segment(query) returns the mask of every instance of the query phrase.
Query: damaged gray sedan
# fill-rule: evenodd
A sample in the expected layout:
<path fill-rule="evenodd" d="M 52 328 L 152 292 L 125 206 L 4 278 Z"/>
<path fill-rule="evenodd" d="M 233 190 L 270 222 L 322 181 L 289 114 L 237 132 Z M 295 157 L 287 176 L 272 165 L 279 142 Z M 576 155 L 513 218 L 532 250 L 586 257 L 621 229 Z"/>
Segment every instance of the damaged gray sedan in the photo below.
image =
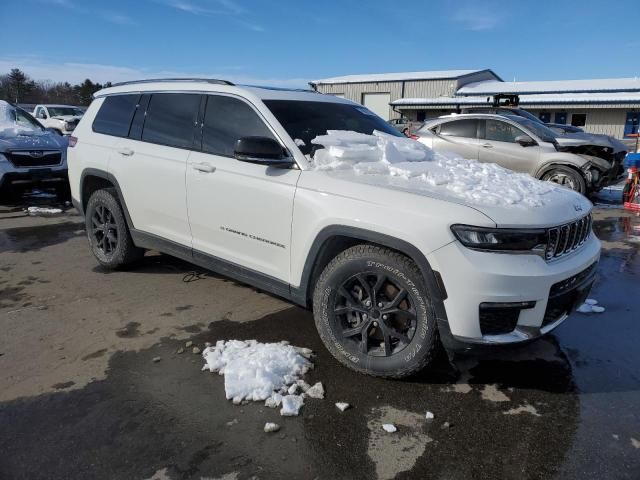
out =
<path fill-rule="evenodd" d="M 539 179 L 554 182 L 584 194 L 599 190 L 608 185 L 617 182 L 623 175 L 622 161 L 625 153 L 616 152 L 611 146 L 581 138 L 564 137 L 559 139 L 557 134 L 542 124 L 517 115 L 475 114 L 454 114 L 430 120 L 416 133 L 418 140 L 436 151 L 448 151 L 466 158 L 497 164 L 512 170 L 529 174 Z"/>

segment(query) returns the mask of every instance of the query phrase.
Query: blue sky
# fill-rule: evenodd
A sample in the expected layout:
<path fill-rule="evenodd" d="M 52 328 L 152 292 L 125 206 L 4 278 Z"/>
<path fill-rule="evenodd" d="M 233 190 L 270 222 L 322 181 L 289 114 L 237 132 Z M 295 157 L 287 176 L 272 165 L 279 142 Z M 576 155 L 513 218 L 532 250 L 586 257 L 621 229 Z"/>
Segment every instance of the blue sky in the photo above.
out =
<path fill-rule="evenodd" d="M 77 82 L 87 77 L 100 82 L 173 75 L 219 76 L 240 82 L 304 87 L 307 80 L 347 74 L 450 69 L 491 68 L 505 80 L 527 80 L 627 77 L 640 76 L 640 31 L 636 25 L 640 14 L 640 1 L 508 1 L 492 0 L 424 1 L 287 0 L 275 1 L 236 0 L 0 0 L 0 73 L 16 65 L 36 79 Z"/>

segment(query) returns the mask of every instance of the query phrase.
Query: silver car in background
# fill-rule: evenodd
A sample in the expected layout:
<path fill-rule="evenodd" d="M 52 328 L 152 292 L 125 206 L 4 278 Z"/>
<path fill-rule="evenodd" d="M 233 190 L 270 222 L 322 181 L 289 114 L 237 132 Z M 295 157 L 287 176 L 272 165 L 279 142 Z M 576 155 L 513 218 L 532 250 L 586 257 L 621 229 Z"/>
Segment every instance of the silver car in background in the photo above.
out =
<path fill-rule="evenodd" d="M 427 121 L 417 133 L 418 140 L 436 151 L 445 151 L 457 154 L 465 158 L 478 160 L 482 162 L 495 163 L 508 169 L 529 174 L 539 179 L 554 182 L 584 194 L 598 190 L 619 180 L 623 174 L 616 162 L 592 155 L 572 152 L 570 147 L 559 143 L 554 132 L 542 124 L 517 115 L 475 114 L 454 114 Z"/>

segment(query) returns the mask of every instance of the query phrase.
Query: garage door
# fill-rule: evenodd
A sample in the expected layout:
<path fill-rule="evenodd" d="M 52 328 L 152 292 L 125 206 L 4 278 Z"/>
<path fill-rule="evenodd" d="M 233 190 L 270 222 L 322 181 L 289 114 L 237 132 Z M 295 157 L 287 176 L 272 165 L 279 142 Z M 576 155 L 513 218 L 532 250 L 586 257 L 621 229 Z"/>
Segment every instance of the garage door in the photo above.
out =
<path fill-rule="evenodd" d="M 363 105 L 381 117 L 385 120 L 389 120 L 390 100 L 390 93 L 364 93 L 363 96 Z"/>

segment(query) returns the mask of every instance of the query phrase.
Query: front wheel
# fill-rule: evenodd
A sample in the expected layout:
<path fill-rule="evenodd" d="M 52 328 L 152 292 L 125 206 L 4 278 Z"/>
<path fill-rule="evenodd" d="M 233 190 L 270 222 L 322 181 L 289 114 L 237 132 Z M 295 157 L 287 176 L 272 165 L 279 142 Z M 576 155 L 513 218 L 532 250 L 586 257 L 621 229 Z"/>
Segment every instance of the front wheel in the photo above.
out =
<path fill-rule="evenodd" d="M 427 288 L 418 268 L 410 259 L 389 249 L 371 245 L 358 245 L 344 251 L 331 261 L 321 275 L 315 288 L 313 305 L 315 322 L 322 341 L 335 358 L 348 367 L 359 372 L 379 377 L 400 378 L 410 375 L 422 369 L 431 361 L 437 346 L 436 318 Z"/>
<path fill-rule="evenodd" d="M 586 193 L 586 184 L 583 176 L 577 171 L 569 167 L 559 165 L 554 167 L 542 176 L 541 180 L 558 184 L 582 194 Z"/>

